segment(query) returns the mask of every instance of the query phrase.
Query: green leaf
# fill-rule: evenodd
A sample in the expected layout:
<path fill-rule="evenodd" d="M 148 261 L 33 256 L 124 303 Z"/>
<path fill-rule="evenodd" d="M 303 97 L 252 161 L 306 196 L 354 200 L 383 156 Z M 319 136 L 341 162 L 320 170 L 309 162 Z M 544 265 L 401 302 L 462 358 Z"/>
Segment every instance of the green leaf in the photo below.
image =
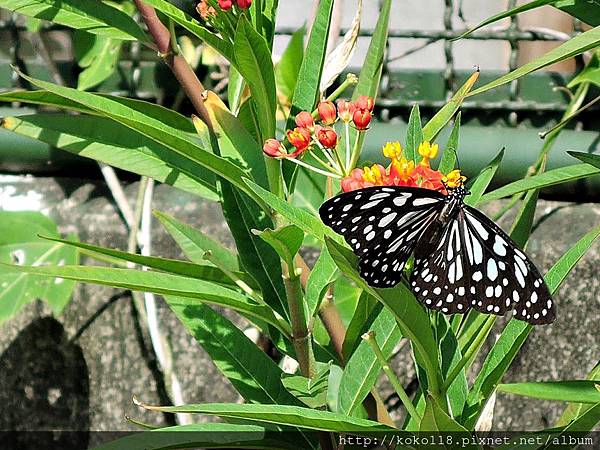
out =
<path fill-rule="evenodd" d="M 557 62 L 562 61 L 580 54 L 592 49 L 600 45 L 600 26 L 598 26 L 572 38 L 561 45 L 549 51 L 542 56 L 479 88 L 469 94 L 469 96 L 480 94 L 489 90 L 510 82 L 525 75 L 548 66 Z"/>
<path fill-rule="evenodd" d="M 582 70 L 568 83 L 567 87 L 572 88 L 577 86 L 582 83 L 593 83 L 596 87 L 600 87 L 600 58 L 597 50 L 592 56 L 590 60 Z"/>
<path fill-rule="evenodd" d="M 0 7 L 8 9 L 30 17 L 49 21 L 76 29 L 117 39 L 128 40 L 137 40 L 147 43 L 147 36 L 131 16 L 120 10 L 106 3 L 95 0 L 62 0 L 58 2 L 54 0 L 0 0 Z"/>
<path fill-rule="evenodd" d="M 69 245 L 92 252 L 91 256 L 98 259 L 97 255 L 105 255 L 118 260 L 131 262 L 141 266 L 164 272 L 213 282 L 230 287 L 238 288 L 236 283 L 225 273 L 220 269 L 211 265 L 206 260 L 204 264 L 197 264 L 184 261 L 141 255 L 79 242 L 54 238 L 45 238 L 53 241 Z M 253 279 L 243 272 L 231 272 L 235 277 L 243 281 L 254 290 L 260 290 L 260 288 Z"/>
<path fill-rule="evenodd" d="M 535 176 L 513 182 L 484 195 L 479 199 L 478 204 L 479 204 L 502 198 L 533 189 L 538 189 L 566 182 L 580 179 L 599 174 L 600 169 L 588 164 L 577 164 L 551 170 Z"/>
<path fill-rule="evenodd" d="M 262 231 L 258 230 L 253 230 L 254 234 L 258 235 L 274 249 L 280 257 L 290 267 L 294 266 L 293 261 L 301 246 L 304 239 L 304 234 L 302 230 L 294 225 L 288 225 L 275 230 L 267 229 Z"/>
<path fill-rule="evenodd" d="M 490 24 L 508 17 L 512 17 L 518 14 L 547 5 L 552 5 L 559 8 L 585 22 L 593 26 L 600 25 L 600 6 L 586 0 L 535 0 L 502 12 L 492 16 L 482 22 L 459 37 L 464 38 L 475 31 Z"/>
<path fill-rule="evenodd" d="M 461 113 L 459 112 L 455 120 L 453 128 L 442 155 L 438 168 L 438 170 L 444 174 L 447 174 L 455 169 L 459 142 L 460 127 L 461 117 Z"/>
<path fill-rule="evenodd" d="M 257 120 L 260 125 L 263 140 L 275 136 L 276 89 L 274 71 L 270 52 L 266 41 L 250 24 L 243 14 L 239 19 L 235 34 L 234 53 L 237 68 L 248 84 L 256 109 Z"/>
<path fill-rule="evenodd" d="M 283 374 L 282 382 L 286 389 L 298 399 L 307 406 L 314 409 L 318 409 L 324 407 L 327 403 L 328 383 L 331 367 L 331 363 L 325 365 L 315 374 L 314 378 L 310 379 L 299 375 L 295 375 Z"/>
<path fill-rule="evenodd" d="M 233 45 L 207 29 L 202 24 L 174 5 L 165 0 L 144 0 L 144 3 L 155 8 L 156 10 L 161 12 L 178 24 L 205 42 L 218 52 L 230 62 L 235 65 L 235 60 L 233 52 Z"/>
<path fill-rule="evenodd" d="M 591 408 L 591 406 L 587 404 L 575 403 L 569 403 L 556 423 L 556 427 L 565 426 L 572 422 Z M 600 379 L 600 361 L 589 373 L 586 380 L 595 380 Z"/>
<path fill-rule="evenodd" d="M 218 200 L 214 175 L 203 167 L 185 158 L 168 148 L 127 127 L 106 118 L 87 116 L 75 116 L 68 114 L 46 114 L 23 115 L 16 118 L 5 118 L 1 124 L 4 128 L 21 135 L 36 139 L 71 153 L 105 163 L 118 168 L 149 177 L 190 193 L 212 200 Z"/>
<path fill-rule="evenodd" d="M 113 39 L 103 36 L 95 35 L 82 31 L 76 31 L 74 37 L 74 41 L 78 46 L 85 45 L 86 49 L 81 49 L 77 59 L 80 67 L 85 69 L 79 74 L 77 88 L 81 90 L 86 90 L 95 87 L 110 77 L 114 72 L 117 66 L 123 41 Z"/>
<path fill-rule="evenodd" d="M 369 330 L 374 320 L 379 316 L 383 306 L 377 299 L 365 292 L 361 292 L 356 308 L 346 330 L 342 351 L 345 360 L 347 360 L 352 356 L 356 349 L 362 341 L 362 335 Z"/>
<path fill-rule="evenodd" d="M 239 267 L 236 254 L 208 236 L 198 229 L 184 223 L 165 213 L 155 210 L 154 214 L 190 260 L 197 263 L 209 263 L 204 259 L 204 255 L 207 251 L 211 253 L 213 260 L 217 261 L 221 267 L 231 271 L 238 271 Z"/>
<path fill-rule="evenodd" d="M 213 415 L 224 418 L 246 419 L 255 422 L 269 423 L 287 426 L 295 426 L 300 428 L 336 432 L 345 432 L 366 433 L 396 430 L 394 428 L 369 420 L 354 418 L 341 414 L 301 407 L 282 405 L 223 404 L 218 402 L 210 404 L 196 404 L 168 407 L 142 405 L 147 409 L 164 412 Z"/>
<path fill-rule="evenodd" d="M 291 101 L 298 79 L 304 55 L 304 37 L 306 33 L 306 27 L 301 27 L 292 34 L 289 42 L 280 60 L 275 67 L 275 73 L 278 92 Z"/>
<path fill-rule="evenodd" d="M 315 17 L 298 74 L 292 99 L 292 105 L 286 128 L 290 128 L 293 124 L 294 118 L 300 111 L 312 111 L 318 98 L 320 81 L 326 54 L 333 4 L 333 0 L 321 0 L 318 5 Z"/>
<path fill-rule="evenodd" d="M 440 364 L 443 378 L 447 380 L 449 374 L 462 362 L 462 353 L 457 338 L 448 321 L 444 315 L 436 314 L 436 321 L 435 334 L 439 344 Z M 467 400 L 468 387 L 464 368 L 458 374 L 451 383 L 446 392 L 451 415 L 458 417 L 461 413 Z"/>
<path fill-rule="evenodd" d="M 264 301 L 282 316 L 287 317 L 287 298 L 282 277 L 281 261 L 273 248 L 258 236 L 254 234 L 251 230 L 261 230 L 274 227 L 272 221 L 244 194 L 236 190 L 228 183 L 222 183 L 221 188 L 223 213 L 236 244 L 242 268 L 256 280 L 260 286 Z"/>
<path fill-rule="evenodd" d="M 287 391 L 281 381 L 283 373 L 274 361 L 251 341 L 232 322 L 222 315 L 217 313 L 207 306 L 195 302 L 189 298 L 166 296 L 165 300 L 189 332 L 198 342 L 208 354 L 215 365 L 247 402 L 270 404 L 281 404 L 300 405 L 299 401 Z"/>
<path fill-rule="evenodd" d="M 420 426 L 420 432 L 446 432 L 459 433 L 459 436 L 463 434 L 466 438 L 471 436 L 467 429 L 465 428 L 447 414 L 440 406 L 433 397 L 427 396 L 425 409 Z M 465 447 L 449 445 L 447 448 L 479 448 L 475 445 L 472 444 Z"/>
<path fill-rule="evenodd" d="M 53 84 L 21 75 L 36 86 L 84 106 L 135 130 L 178 153 L 182 156 L 214 172 L 239 188 L 248 192 L 251 197 L 255 194 L 240 180 L 247 174 L 237 165 L 208 151 L 197 144 L 195 136 L 181 132 L 159 120 L 144 113 L 133 107 L 132 103 L 118 100 L 114 97 L 102 96 Z M 253 197 L 259 204 L 263 204 L 261 198 Z"/>
<path fill-rule="evenodd" d="M 562 401 L 593 404 L 600 403 L 600 380 L 595 381 L 589 380 L 570 380 L 568 381 L 529 382 L 506 384 L 499 384 L 497 388 L 499 392 L 504 392 L 529 397 L 557 401 Z"/>
<path fill-rule="evenodd" d="M 362 340 L 352 355 L 348 360 L 343 372 L 338 393 L 338 411 L 351 415 L 361 404 L 375 384 L 381 371 L 381 366 L 367 341 Z M 382 309 L 369 329 L 375 332 L 375 338 L 386 358 L 391 357 L 394 348 L 401 338 L 401 333 L 396 323 L 394 315 L 387 309 Z"/>
<path fill-rule="evenodd" d="M 418 105 L 415 105 L 411 110 L 408 125 L 405 144 L 405 151 L 406 157 L 409 161 L 412 160 L 416 163 L 420 161 L 421 158 L 418 152 L 419 145 L 424 141 L 423 130 L 422 128 L 420 114 Z"/>
<path fill-rule="evenodd" d="M 96 450 L 130 450 L 134 449 L 155 450 L 162 450 L 191 448 L 223 448 L 242 449 L 257 448 L 269 450 L 297 450 L 297 443 L 286 442 L 281 437 L 281 433 L 277 431 L 270 431 L 261 426 L 253 425 L 218 423 L 200 423 L 196 424 L 181 425 L 131 434 L 93 448 Z"/>
<path fill-rule="evenodd" d="M 407 337 L 411 341 L 417 357 L 421 359 L 427 372 L 430 387 L 435 390 L 441 386 L 440 371 L 438 361 L 438 347 L 431 330 L 429 316 L 415 298 L 411 291 L 402 283 L 391 289 L 376 289 L 369 286 L 360 276 L 357 270 L 357 258 L 351 250 L 326 237 L 326 241 L 330 254 L 342 272 L 359 287 L 375 297 L 394 314 L 403 336 Z"/>
<path fill-rule="evenodd" d="M 341 242 L 342 238 L 321 222 L 321 220 L 297 207 L 293 207 L 283 200 L 249 180 L 245 180 L 246 184 L 256 195 L 262 197 L 265 203 L 269 206 L 306 233 L 309 234 L 321 241 L 325 235 L 336 241 Z"/>
<path fill-rule="evenodd" d="M 308 310 L 312 317 L 317 315 L 321 302 L 329 285 L 335 281 L 339 275 L 338 269 L 330 255 L 325 244 L 323 244 L 320 254 L 313 268 L 310 273 L 306 286 L 305 299 L 307 303 Z"/>
<path fill-rule="evenodd" d="M 50 219 L 40 213 L 34 212 L 12 212 L 0 211 L 0 262 L 6 264 L 33 265 L 51 264 L 55 265 L 74 264 L 78 263 L 78 252 L 74 248 L 54 242 L 45 241 L 39 238 L 37 234 L 44 234 L 59 238 L 56 226 Z M 55 314 L 59 314 L 69 301 L 75 284 L 63 279 L 54 280 L 12 271 L 0 270 L 0 323 L 12 317 L 26 304 L 39 299 L 46 301 Z"/>
<path fill-rule="evenodd" d="M 197 299 L 199 303 L 206 303 L 213 304 L 236 310 L 250 318 L 254 318 L 272 325 L 289 336 L 289 325 L 277 318 L 269 306 L 256 303 L 238 292 L 210 282 L 171 274 L 157 272 L 115 268 L 80 266 L 12 266 L 4 265 L 7 271 L 11 270 L 17 272 L 56 277 L 93 284 L 103 285 L 139 291 Z"/>
<path fill-rule="evenodd" d="M 480 202 L 482 195 L 486 190 L 494 176 L 504 156 L 504 149 L 503 147 L 488 165 L 482 169 L 482 170 L 469 188 L 470 194 L 466 197 L 465 202 L 472 206 Z"/>
<path fill-rule="evenodd" d="M 512 227 L 510 233 L 511 238 L 516 242 L 519 247 L 524 248 L 530 236 L 533 225 L 539 194 L 539 190 L 532 190 L 528 192 L 523 200 Z"/>
<path fill-rule="evenodd" d="M 461 106 L 463 101 L 467 96 L 469 92 L 479 77 L 479 71 L 475 71 L 446 104 L 433 116 L 423 128 L 424 140 L 433 141 L 439 133 L 452 118 Z"/>

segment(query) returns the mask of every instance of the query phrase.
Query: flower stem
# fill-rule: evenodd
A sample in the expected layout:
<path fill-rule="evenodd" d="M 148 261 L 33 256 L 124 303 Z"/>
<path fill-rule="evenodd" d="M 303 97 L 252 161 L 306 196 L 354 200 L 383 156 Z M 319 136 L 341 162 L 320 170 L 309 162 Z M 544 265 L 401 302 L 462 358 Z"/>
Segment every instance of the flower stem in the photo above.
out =
<path fill-rule="evenodd" d="M 350 145 L 349 122 L 345 122 L 344 124 L 345 138 L 345 152 L 346 170 L 348 174 L 351 169 L 351 150 Z"/>
<path fill-rule="evenodd" d="M 360 150 L 364 141 L 365 137 L 365 131 L 357 131 L 355 142 L 353 147 L 350 165 L 348 170 L 355 167 L 358 161 L 360 154 Z"/>
<path fill-rule="evenodd" d="M 289 158 L 288 161 L 290 161 L 301 166 L 327 177 L 341 178 L 340 174 L 335 173 L 327 172 L 320 169 L 314 167 L 302 161 L 295 158 Z"/>
<path fill-rule="evenodd" d="M 340 96 L 341 96 L 348 87 L 356 85 L 358 83 L 358 79 L 355 74 L 349 73 L 343 83 L 329 96 L 324 100 L 329 101 L 334 101 Z M 318 109 L 315 109 L 311 114 L 314 119 L 318 118 L 319 114 L 318 113 Z"/>
<path fill-rule="evenodd" d="M 421 417 L 403 387 L 396 375 L 391 368 L 375 338 L 375 332 L 370 331 L 362 335 L 363 339 L 368 342 L 389 380 L 393 386 L 406 409 L 408 414 L 417 422 L 421 422 Z"/>

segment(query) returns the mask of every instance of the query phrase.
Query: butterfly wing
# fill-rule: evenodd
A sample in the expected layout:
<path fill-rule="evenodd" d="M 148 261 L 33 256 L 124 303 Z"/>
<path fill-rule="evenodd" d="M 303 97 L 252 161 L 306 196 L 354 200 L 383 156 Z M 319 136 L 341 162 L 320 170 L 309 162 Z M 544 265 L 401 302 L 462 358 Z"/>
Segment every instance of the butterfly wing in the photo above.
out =
<path fill-rule="evenodd" d="M 320 207 L 319 212 L 324 223 L 343 236 L 359 258 L 360 275 L 370 285 L 376 287 L 392 287 L 400 281 L 405 264 L 425 230 L 439 214 L 444 204 L 445 196 L 435 191 L 426 189 L 388 186 L 382 187 L 377 186 L 341 194 L 327 201 Z"/>
<path fill-rule="evenodd" d="M 501 315 L 512 309 L 516 318 L 535 325 L 551 323 L 555 317 L 555 310 L 549 291 L 536 267 L 503 230 L 476 209 L 464 206 L 446 226 L 435 250 L 418 247 L 415 252 L 415 267 L 411 279 L 411 284 L 417 296 L 426 306 L 449 313 L 466 311 L 470 306 L 481 312 Z"/>

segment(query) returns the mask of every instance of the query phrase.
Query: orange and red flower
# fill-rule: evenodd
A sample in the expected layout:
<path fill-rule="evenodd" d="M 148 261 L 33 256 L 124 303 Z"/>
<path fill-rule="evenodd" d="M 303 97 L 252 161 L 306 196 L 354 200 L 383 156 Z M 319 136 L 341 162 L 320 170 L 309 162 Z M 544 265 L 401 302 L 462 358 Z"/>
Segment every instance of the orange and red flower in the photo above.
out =
<path fill-rule="evenodd" d="M 337 144 L 338 138 L 336 133 L 333 128 L 329 127 L 319 127 L 316 131 L 316 135 L 319 142 L 323 147 L 328 148 L 334 148 Z"/>
<path fill-rule="evenodd" d="M 252 0 L 237 0 L 237 6 L 243 9 L 246 9 L 250 7 L 252 3 Z"/>
<path fill-rule="evenodd" d="M 318 112 L 322 122 L 325 125 L 330 125 L 334 124 L 337 118 L 337 111 L 335 106 L 333 102 L 329 101 L 325 101 L 318 104 Z"/>
<path fill-rule="evenodd" d="M 311 135 L 310 131 L 305 128 L 297 127 L 292 130 L 288 130 L 287 134 L 288 140 L 292 146 L 296 147 L 296 150 L 301 152 L 307 149 L 311 142 Z"/>
<path fill-rule="evenodd" d="M 391 160 L 387 169 L 380 165 L 373 166 L 372 168 L 354 169 L 349 176 L 342 179 L 341 185 L 344 192 L 350 191 L 376 185 L 418 187 L 435 190 L 446 194 L 446 187 L 456 187 L 466 180 L 457 169 L 446 176 L 440 172 L 430 167 L 430 159 L 437 157 L 438 145 L 432 145 L 428 142 L 423 142 L 419 147 L 419 153 L 422 158 L 421 162 L 417 164 L 402 155 L 402 148 L 399 142 L 389 142 L 383 147 L 383 155 Z"/>
<path fill-rule="evenodd" d="M 223 10 L 226 11 L 232 8 L 233 4 L 233 0 L 217 0 L 218 2 L 219 7 Z"/>

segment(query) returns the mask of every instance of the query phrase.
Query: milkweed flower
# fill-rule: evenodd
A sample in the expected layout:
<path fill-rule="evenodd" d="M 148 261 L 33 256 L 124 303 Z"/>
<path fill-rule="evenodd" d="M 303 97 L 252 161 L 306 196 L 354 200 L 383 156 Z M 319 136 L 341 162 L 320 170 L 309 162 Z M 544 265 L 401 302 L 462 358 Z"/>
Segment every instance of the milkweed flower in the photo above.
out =
<path fill-rule="evenodd" d="M 366 96 L 362 96 L 357 99 L 355 103 L 355 107 L 358 109 L 368 110 L 369 112 L 373 112 L 374 106 L 374 99 L 371 97 Z"/>
<path fill-rule="evenodd" d="M 325 101 L 318 104 L 318 113 L 320 117 L 323 124 L 326 125 L 330 125 L 334 124 L 337 118 L 337 111 L 335 105 L 330 101 Z"/>
<path fill-rule="evenodd" d="M 213 7 L 208 5 L 206 1 L 207 0 L 201 0 L 201 2 L 197 4 L 196 9 L 201 18 L 206 21 L 215 16 L 216 16 L 216 11 Z"/>
<path fill-rule="evenodd" d="M 359 109 L 357 108 L 353 115 L 353 122 L 355 126 L 359 131 L 363 131 L 367 130 L 370 124 L 372 116 L 371 112 L 367 109 Z"/>
<path fill-rule="evenodd" d="M 357 107 L 352 103 L 342 99 L 337 102 L 338 115 L 339 119 L 343 121 L 344 123 L 348 123 L 352 121 L 353 115 Z"/>
<path fill-rule="evenodd" d="M 287 155 L 285 148 L 282 143 L 275 139 L 267 139 L 264 144 L 263 151 L 267 156 L 279 159 L 285 158 Z"/>
<path fill-rule="evenodd" d="M 296 116 L 295 121 L 296 125 L 301 128 L 305 128 L 309 130 L 310 131 L 314 130 L 315 125 L 314 120 L 312 116 L 313 115 L 306 111 L 302 111 Z"/>
<path fill-rule="evenodd" d="M 237 0 L 237 6 L 243 9 L 246 9 L 250 7 L 252 3 L 252 0 Z"/>
<path fill-rule="evenodd" d="M 297 151 L 302 151 L 306 150 L 309 146 L 311 142 L 311 135 L 310 131 L 305 128 L 297 127 L 287 132 L 287 136 L 289 141 L 291 145 L 295 147 Z"/>
<path fill-rule="evenodd" d="M 232 8 L 233 4 L 233 0 L 217 0 L 218 2 L 219 7 L 223 10 L 226 11 Z"/>
<path fill-rule="evenodd" d="M 316 133 L 317 138 L 319 142 L 323 147 L 328 148 L 334 148 L 337 144 L 338 138 L 336 133 L 333 128 L 329 127 L 319 127 Z"/>
<path fill-rule="evenodd" d="M 454 171 L 445 176 L 442 172 L 430 168 L 430 159 L 435 158 L 438 152 L 438 146 L 427 142 L 421 143 L 418 151 L 422 158 L 421 162 L 417 164 L 411 159 L 407 159 L 403 154 L 402 148 L 399 142 L 388 142 L 383 148 L 383 155 L 391 160 L 388 168 L 378 165 L 369 168 L 355 169 L 346 177 L 341 180 L 342 191 L 346 192 L 366 187 L 379 185 L 394 186 L 419 187 L 438 191 L 446 195 L 446 186 L 451 188 L 463 183 L 467 179 L 458 171 Z"/>

